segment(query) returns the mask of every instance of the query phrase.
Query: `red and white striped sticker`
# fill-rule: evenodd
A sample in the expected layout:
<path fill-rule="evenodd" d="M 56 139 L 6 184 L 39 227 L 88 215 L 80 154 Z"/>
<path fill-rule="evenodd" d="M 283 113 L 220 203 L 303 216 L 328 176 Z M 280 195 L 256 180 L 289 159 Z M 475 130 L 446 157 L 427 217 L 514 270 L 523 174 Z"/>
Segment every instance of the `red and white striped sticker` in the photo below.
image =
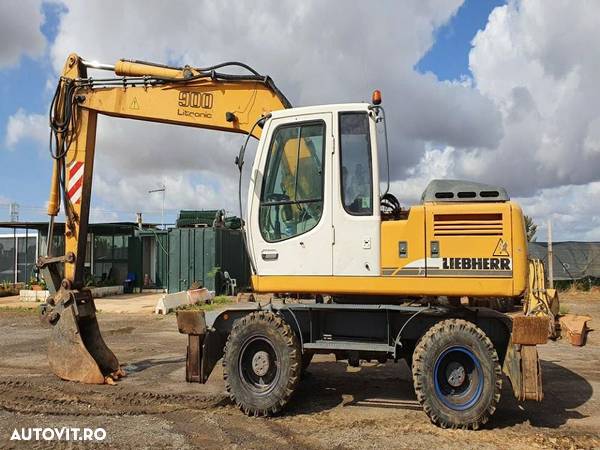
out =
<path fill-rule="evenodd" d="M 84 164 L 82 161 L 73 161 L 68 167 L 68 173 L 69 173 L 67 189 L 69 198 L 72 204 L 80 203 L 81 199 L 83 182 Z"/>

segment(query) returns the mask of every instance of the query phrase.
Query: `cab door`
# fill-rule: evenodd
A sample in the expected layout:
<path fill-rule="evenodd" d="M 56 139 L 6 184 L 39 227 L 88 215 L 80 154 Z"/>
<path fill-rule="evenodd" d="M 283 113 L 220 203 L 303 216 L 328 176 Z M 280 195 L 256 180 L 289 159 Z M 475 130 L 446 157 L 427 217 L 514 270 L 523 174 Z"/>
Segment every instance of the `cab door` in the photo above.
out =
<path fill-rule="evenodd" d="M 336 155 L 334 159 L 333 190 L 333 224 L 334 228 L 333 265 L 334 275 L 347 276 L 380 276 L 380 225 L 379 194 L 376 132 L 375 123 L 366 110 L 362 111 L 340 111 L 337 116 L 338 132 Z"/>
<path fill-rule="evenodd" d="M 250 224 L 249 228 L 250 242 L 258 275 L 288 275 L 292 276 L 311 275 L 332 275 L 332 263 L 331 171 L 333 142 L 331 113 L 301 115 L 288 118 L 275 118 L 270 121 L 255 167 L 250 195 Z"/>

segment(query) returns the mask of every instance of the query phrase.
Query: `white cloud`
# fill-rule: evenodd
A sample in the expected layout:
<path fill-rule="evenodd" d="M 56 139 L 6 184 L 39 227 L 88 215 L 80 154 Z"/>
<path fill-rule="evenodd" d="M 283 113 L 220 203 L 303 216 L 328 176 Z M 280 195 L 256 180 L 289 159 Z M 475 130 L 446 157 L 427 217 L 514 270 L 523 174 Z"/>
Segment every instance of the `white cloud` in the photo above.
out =
<path fill-rule="evenodd" d="M 117 222 L 121 220 L 121 219 L 118 213 L 119 212 L 106 210 L 96 207 L 91 207 L 89 219 L 90 223 L 102 223 Z M 136 219 L 130 217 L 123 220 L 132 222 Z"/>
<path fill-rule="evenodd" d="M 492 12 L 485 28 L 475 36 L 469 60 L 473 76 L 440 83 L 433 74 L 418 74 L 413 68 L 434 42 L 434 31 L 454 15 L 462 1 L 358 2 L 268 2 L 260 7 L 246 2 L 232 7 L 216 0 L 179 2 L 168 9 L 148 6 L 148 2 L 66 1 L 68 11 L 61 15 L 57 37 L 49 51 L 57 74 L 70 51 L 108 63 L 124 58 L 203 66 L 227 60 L 240 60 L 271 76 L 295 105 L 368 100 L 372 88 L 381 88 L 388 120 L 392 169 L 392 190 L 404 201 L 416 201 L 431 178 L 464 178 L 505 186 L 539 222 L 550 215 L 557 220 L 556 233 L 580 239 L 598 236 L 598 212 L 582 206 L 597 202 L 600 174 L 600 93 L 596 82 L 600 67 L 600 49 L 596 37 L 600 22 L 600 5 L 595 2 L 556 0 L 551 7 L 541 0 L 513 0 Z M 146 190 L 166 181 L 168 209 L 224 206 L 237 212 L 237 177 L 232 162 L 241 142 L 241 136 L 105 118 L 99 120 L 95 195 L 108 210 L 160 209 L 160 196 L 148 197 Z M 33 116 L 20 111 L 15 115 L 12 134 L 7 132 L 7 143 L 15 143 L 38 128 L 26 122 Z M 565 225 L 575 219 L 579 226 Z M 556 218 L 557 210 L 565 214 Z"/>
<path fill-rule="evenodd" d="M 532 197 L 515 199 L 521 204 L 526 214 L 531 215 L 538 226 L 537 237 L 539 241 L 547 241 L 547 220 L 552 221 L 553 240 L 600 241 L 600 216 L 598 212 L 598 199 L 600 199 L 600 182 L 593 182 L 585 185 L 567 185 L 554 188 L 542 189 Z"/>
<path fill-rule="evenodd" d="M 597 36 L 600 19 L 600 5 L 596 2 L 570 2 L 561 0 L 552 2 L 552 7 L 542 0 L 513 1 L 495 9 L 490 16 L 486 28 L 475 36 L 470 57 L 470 65 L 477 88 L 494 102 L 503 115 L 504 136 L 496 150 L 475 150 L 462 161 L 463 174 L 474 175 L 468 164 L 470 158 L 476 157 L 480 162 L 478 175 L 482 178 L 504 183 L 516 194 L 531 196 L 537 189 L 592 182 L 600 179 L 600 91 L 596 83 L 600 70 L 600 47 Z"/>
<path fill-rule="evenodd" d="M 398 198 L 403 206 L 410 205 L 419 202 L 423 191 L 427 185 L 432 179 L 451 178 L 454 171 L 453 161 L 456 150 L 452 147 L 447 147 L 443 149 L 427 149 L 417 165 L 410 169 L 407 173 L 408 177 L 403 180 L 392 182 L 390 188 L 390 192 L 394 193 Z"/>
<path fill-rule="evenodd" d="M 497 145 L 484 147 L 460 145 L 439 150 L 426 146 L 424 156 L 407 173 L 406 179 L 397 184 L 399 197 L 417 198 L 429 178 L 464 178 L 504 186 L 540 225 L 540 239 L 545 240 L 545 224 L 549 218 L 554 223 L 554 239 L 600 240 L 600 216 L 596 207 L 600 197 L 600 91 L 597 87 L 597 75 L 600 71 L 600 49 L 596 37 L 600 22 L 600 3 L 555 1 L 551 7 L 541 0 L 511 0 L 509 4 L 495 9 L 490 16 L 486 27 L 475 36 L 469 59 L 474 88 L 492 101 L 501 115 L 503 133 Z"/>
<path fill-rule="evenodd" d="M 43 52 L 46 44 L 46 40 L 39 27 L 44 23 L 44 17 L 41 10 L 41 0 L 22 0 L 18 1 L 6 1 L 0 2 L 0 54 L 0 68 L 17 65 L 23 54 L 33 57 L 39 57 Z"/>
<path fill-rule="evenodd" d="M 48 117 L 40 114 L 28 114 L 21 107 L 17 112 L 9 117 L 7 122 L 5 140 L 5 145 L 11 150 L 20 140 L 31 139 L 41 144 L 47 143 L 49 134 L 48 121 Z"/>
<path fill-rule="evenodd" d="M 179 174 L 157 177 L 156 175 L 139 173 L 125 178 L 117 179 L 110 176 L 106 177 L 102 174 L 96 174 L 94 178 L 94 186 L 95 194 L 107 205 L 108 211 L 100 207 L 99 210 L 114 212 L 124 220 L 135 221 L 135 212 L 143 212 L 146 222 L 150 217 L 154 222 L 159 220 L 163 206 L 161 193 L 148 193 L 149 190 L 160 188 L 164 184 L 166 188 L 164 209 L 167 222 L 171 223 L 178 210 L 183 209 L 212 209 L 218 207 L 237 213 L 237 185 L 228 181 L 219 184 L 215 177 L 205 176 L 199 179 L 192 174 Z"/>
<path fill-rule="evenodd" d="M 69 12 L 62 17 L 58 35 L 51 51 L 55 69 L 60 70 L 68 53 L 75 51 L 88 58 L 111 63 L 122 57 L 203 66 L 226 60 L 238 60 L 250 63 L 261 72 L 271 75 L 293 104 L 303 105 L 368 100 L 373 88 L 382 89 L 388 113 L 394 177 L 398 178 L 420 158 L 425 141 L 437 141 L 460 147 L 495 147 L 502 134 L 500 116 L 493 103 L 474 90 L 460 84 L 440 83 L 433 76 L 417 74 L 413 67 L 432 45 L 434 28 L 445 22 L 456 12 L 462 1 L 443 2 L 439 1 L 383 2 L 375 4 L 336 2 L 307 2 L 301 3 L 270 1 L 258 8 L 253 4 L 240 4 L 233 8 L 216 1 L 195 2 L 191 0 L 169 9 L 167 17 L 163 8 L 147 8 L 144 3 L 129 2 L 111 6 L 111 2 L 67 2 Z M 179 148 L 181 159 L 198 155 L 181 148 L 177 136 L 186 132 L 172 132 L 171 146 Z M 144 21 L 139 21 L 137 10 L 144 9 Z M 215 139 L 198 142 L 216 147 Z M 190 45 L 190 36 L 197 36 L 198 45 Z M 112 13 L 116 7 L 122 12 L 116 16 Z M 158 155 L 158 151 L 150 148 L 149 152 Z"/>
<path fill-rule="evenodd" d="M 513 200 L 520 204 L 525 214 L 530 215 L 538 226 L 537 241 L 547 241 L 547 224 L 549 220 L 553 223 L 553 240 L 600 241 L 600 216 L 598 212 L 598 201 L 600 197 L 600 180 L 583 185 L 567 185 L 550 188 L 540 189 L 533 196 L 521 197 L 513 196 Z M 396 194 L 403 206 L 419 203 L 422 192 L 430 180 L 437 178 L 454 178 L 457 169 L 455 168 L 457 149 L 450 147 L 442 149 L 427 149 L 424 155 L 416 166 L 410 170 L 408 178 L 404 180 L 393 182 L 391 186 L 391 192 Z M 481 160 L 473 159 L 472 165 L 481 164 Z M 482 172 L 484 167 L 479 167 Z"/>
<path fill-rule="evenodd" d="M 587 155 L 594 155 L 600 153 L 600 116 L 589 122 L 586 135 L 584 142 L 584 150 Z"/>
<path fill-rule="evenodd" d="M 412 68 L 432 45 L 434 30 L 454 15 L 463 0 L 441 1 L 382 2 L 375 4 L 336 2 L 290 2 L 270 1 L 258 8 L 253 4 L 242 3 L 233 8 L 217 1 L 178 3 L 166 13 L 163 8 L 148 8 L 145 2 L 67 2 L 68 13 L 62 15 L 57 37 L 50 51 L 56 72 L 61 69 L 68 54 L 74 51 L 87 58 L 112 63 L 121 57 L 202 66 L 230 60 L 247 62 L 261 72 L 270 75 L 294 105 L 300 105 L 368 100 L 374 87 L 382 90 L 387 111 L 393 178 L 398 179 L 419 160 L 427 141 L 443 142 L 460 147 L 495 147 L 502 135 L 501 117 L 493 103 L 467 84 L 439 82 L 432 74 L 421 75 Z M 98 177 L 136 201 L 146 199 L 145 191 L 153 180 L 168 179 L 180 192 L 168 202 L 175 208 L 186 205 L 226 206 L 237 202 L 237 174 L 232 163 L 241 141 L 240 137 L 219 133 L 103 118 L 99 123 L 96 166 Z M 95 192 L 103 201 L 111 202 L 110 192 L 95 188 Z M 139 9 L 144 9 L 144 20 L 139 20 Z"/>

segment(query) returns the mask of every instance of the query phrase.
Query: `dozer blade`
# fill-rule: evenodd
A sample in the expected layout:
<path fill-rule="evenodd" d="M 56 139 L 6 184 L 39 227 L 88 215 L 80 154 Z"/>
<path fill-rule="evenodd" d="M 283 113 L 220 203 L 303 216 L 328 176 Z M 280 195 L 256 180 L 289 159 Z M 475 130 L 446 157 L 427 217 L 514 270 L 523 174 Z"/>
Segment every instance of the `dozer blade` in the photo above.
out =
<path fill-rule="evenodd" d="M 52 327 L 51 336 L 48 347 L 48 359 L 51 370 L 60 378 L 67 380 L 91 384 L 101 384 L 112 381 L 111 375 L 119 372 L 119 365 L 118 360 L 103 340 L 97 321 L 93 299 L 89 291 L 67 291 L 57 293 L 57 298 L 61 298 L 53 309 L 47 313 L 47 319 Z"/>

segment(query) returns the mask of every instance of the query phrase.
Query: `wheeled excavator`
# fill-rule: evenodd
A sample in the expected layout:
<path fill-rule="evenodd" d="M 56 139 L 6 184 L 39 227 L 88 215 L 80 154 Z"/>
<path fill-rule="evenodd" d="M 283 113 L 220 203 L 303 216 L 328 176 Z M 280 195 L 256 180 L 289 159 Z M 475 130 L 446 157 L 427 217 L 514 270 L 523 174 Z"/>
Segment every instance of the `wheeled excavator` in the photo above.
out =
<path fill-rule="evenodd" d="M 240 175 L 240 211 L 242 207 L 241 184 L 245 150 L 250 137 L 259 141 L 250 176 L 243 226 L 254 293 L 310 294 L 330 301 L 249 303 L 246 307 L 211 312 L 181 311 L 177 314 L 179 331 L 188 335 L 186 381 L 205 383 L 217 362 L 222 360 L 226 388 L 234 402 L 248 415 L 265 416 L 280 413 L 290 400 L 313 354 L 331 354 L 356 366 L 361 360 L 406 361 L 412 371 L 416 395 L 431 421 L 443 427 L 479 428 L 493 414 L 499 400 L 504 371 L 518 400 L 542 400 L 541 372 L 536 347 L 548 340 L 548 316 L 532 314 L 512 318 L 487 308 L 467 307 L 460 302 L 461 296 L 523 298 L 528 288 L 527 245 L 522 210 L 501 187 L 456 180 L 434 180 L 426 187 L 420 203 L 404 209 L 389 191 L 389 174 L 380 184 L 379 159 L 389 161 L 385 115 L 379 90 L 373 93 L 372 102 L 293 107 L 271 79 L 236 61 L 207 67 L 175 67 L 133 60 L 120 60 L 112 66 L 69 55 L 50 106 L 51 152 L 54 164 L 48 209 L 49 217 L 48 252 L 38 263 L 51 289 L 51 297 L 42 310 L 43 320 L 52 328 L 48 351 L 50 369 L 62 379 L 101 384 L 123 376 L 118 360 L 102 339 L 92 296 L 83 283 L 98 114 L 245 134 L 246 138 L 235 161 Z M 51 255 L 55 219 L 62 203 L 66 218 L 64 255 Z M 108 70 L 106 79 L 88 76 L 88 69 Z"/>

